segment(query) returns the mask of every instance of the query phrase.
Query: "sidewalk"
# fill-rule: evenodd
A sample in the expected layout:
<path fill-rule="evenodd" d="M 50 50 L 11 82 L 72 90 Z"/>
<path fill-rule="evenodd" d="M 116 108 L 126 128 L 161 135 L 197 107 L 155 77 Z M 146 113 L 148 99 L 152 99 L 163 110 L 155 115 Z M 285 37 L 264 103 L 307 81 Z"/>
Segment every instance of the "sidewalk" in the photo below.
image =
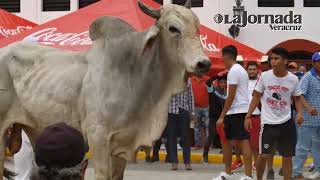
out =
<path fill-rule="evenodd" d="M 220 151 L 220 149 L 211 149 L 209 153 L 209 155 L 208 159 L 210 164 L 222 164 L 223 162 L 223 155 L 219 153 Z M 191 150 L 191 163 L 193 164 L 197 164 L 202 163 L 202 150 Z M 275 156 L 274 159 L 274 166 L 281 166 L 282 160 L 280 156 Z M 137 160 L 145 161 L 145 153 L 140 151 L 137 155 Z M 161 148 L 163 150 L 160 150 L 159 155 L 160 160 L 163 161 L 165 160 L 166 152 L 166 151 Z M 182 150 L 179 148 L 178 153 L 178 158 L 180 162 L 183 162 Z M 312 158 L 309 157 L 306 162 L 306 164 L 308 164 L 312 162 Z M 235 156 L 233 156 L 233 159 L 235 159 Z"/>

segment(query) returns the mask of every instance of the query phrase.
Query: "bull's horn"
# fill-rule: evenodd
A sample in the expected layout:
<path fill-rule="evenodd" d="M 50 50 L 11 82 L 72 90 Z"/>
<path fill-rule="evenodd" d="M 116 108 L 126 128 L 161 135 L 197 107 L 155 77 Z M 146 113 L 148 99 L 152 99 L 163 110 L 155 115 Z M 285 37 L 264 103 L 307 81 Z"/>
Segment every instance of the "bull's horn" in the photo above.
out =
<path fill-rule="evenodd" d="M 159 19 L 161 15 L 160 12 L 160 10 L 156 10 L 148 7 L 139 0 L 138 3 L 139 6 L 142 11 L 149 16 L 156 19 Z"/>
<path fill-rule="evenodd" d="M 187 0 L 184 6 L 189 9 L 191 9 L 192 5 L 191 0 Z"/>

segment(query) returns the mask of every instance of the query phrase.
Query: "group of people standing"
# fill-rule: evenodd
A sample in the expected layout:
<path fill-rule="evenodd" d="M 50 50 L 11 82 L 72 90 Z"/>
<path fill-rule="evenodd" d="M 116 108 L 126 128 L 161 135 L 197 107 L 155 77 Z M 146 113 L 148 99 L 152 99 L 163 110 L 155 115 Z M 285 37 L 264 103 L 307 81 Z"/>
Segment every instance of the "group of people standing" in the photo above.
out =
<path fill-rule="evenodd" d="M 292 63 L 288 64 L 288 51 L 283 48 L 273 48 L 268 60 L 260 62 L 262 73 L 259 73 L 259 65 L 254 61 L 250 61 L 244 67 L 236 61 L 237 55 L 237 48 L 231 45 L 222 49 L 223 59 L 227 72 L 222 72 L 213 77 L 193 77 L 189 79 L 186 91 L 173 97 L 169 112 L 168 124 L 166 130 L 168 156 L 167 161 L 171 162 L 173 171 L 178 169 L 177 152 L 177 136 L 180 135 L 180 144 L 183 150 L 185 169 L 191 170 L 190 161 L 190 140 L 188 135 L 191 121 L 196 121 L 196 128 L 195 137 L 201 137 L 199 129 L 205 129 L 206 139 L 202 140 L 196 138 L 196 146 L 204 145 L 203 162 L 208 164 L 208 151 L 214 140 L 219 134 L 224 158 L 225 170 L 213 180 L 224 180 L 233 179 L 233 171 L 232 156 L 234 148 L 242 154 L 245 169 L 244 176 L 240 179 L 247 180 L 253 179 L 252 170 L 257 169 L 257 179 L 262 180 L 266 164 L 268 165 L 267 179 L 274 179 L 273 162 L 273 157 L 277 150 L 282 157 L 282 166 L 280 174 L 286 179 L 299 179 L 303 178 L 302 170 L 309 152 L 312 152 L 315 167 L 310 179 L 320 178 L 320 154 L 320 117 L 318 113 L 320 109 L 320 96 L 315 95 L 320 91 L 320 52 L 315 53 L 312 58 L 313 68 L 308 72 L 301 67 L 297 67 L 297 71 L 291 71 Z M 197 90 L 197 94 L 193 97 L 192 88 Z M 205 84 L 206 88 L 201 87 L 200 84 Z"/>

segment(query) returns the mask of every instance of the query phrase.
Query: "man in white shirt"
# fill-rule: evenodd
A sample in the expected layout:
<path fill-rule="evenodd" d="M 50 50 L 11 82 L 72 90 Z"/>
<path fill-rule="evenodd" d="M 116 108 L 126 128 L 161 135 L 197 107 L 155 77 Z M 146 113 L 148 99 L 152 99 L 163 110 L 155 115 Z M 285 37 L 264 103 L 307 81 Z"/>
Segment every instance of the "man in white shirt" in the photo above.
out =
<path fill-rule="evenodd" d="M 259 137 L 261 121 L 260 118 L 260 110 L 257 108 L 256 108 L 252 115 L 252 128 L 250 131 L 250 143 L 255 165 L 256 165 L 257 160 L 259 151 Z M 250 102 L 252 99 L 253 92 L 258 80 L 258 64 L 254 61 L 249 61 L 247 64 L 247 70 L 249 77 L 248 92 L 248 96 Z"/>
<path fill-rule="evenodd" d="M 275 145 L 280 154 L 283 158 L 282 165 L 284 177 L 284 180 L 292 179 L 292 158 L 295 154 L 295 148 L 297 141 L 297 137 L 295 123 L 291 116 L 291 100 L 293 96 L 297 112 L 297 120 L 300 125 L 303 121 L 302 110 L 302 106 L 300 97 L 301 93 L 299 87 L 299 80 L 295 75 L 287 71 L 286 66 L 288 58 L 288 51 L 283 48 L 273 48 L 271 56 L 271 60 L 272 70 L 262 73 L 255 88 L 254 94 L 246 117 L 245 126 L 249 131 L 252 127 L 252 114 L 261 100 L 262 109 L 261 107 L 261 117 L 262 125 L 260 137 L 260 154 L 257 165 L 257 179 L 262 180 L 265 167 L 265 163 L 268 156 L 272 155 Z"/>
<path fill-rule="evenodd" d="M 220 175 L 213 180 L 226 180 L 233 179 L 233 175 L 231 170 L 232 154 L 232 146 L 231 141 L 236 140 L 239 144 L 241 150 L 243 154 L 245 169 L 245 175 L 240 179 L 247 180 L 252 180 L 252 155 L 250 146 L 249 142 L 250 136 L 249 132 L 245 129 L 244 124 L 245 117 L 248 110 L 249 103 L 248 92 L 248 86 L 249 80 L 248 75 L 246 71 L 241 65 L 237 64 L 236 60 L 237 54 L 237 50 L 235 46 L 230 45 L 223 48 L 222 51 L 223 59 L 226 67 L 229 71 L 227 78 L 227 94 L 228 94 L 221 114 L 217 122 L 217 128 L 223 124 L 226 137 L 228 141 L 224 146 L 223 149 L 225 168 L 225 172 L 220 173 Z"/>

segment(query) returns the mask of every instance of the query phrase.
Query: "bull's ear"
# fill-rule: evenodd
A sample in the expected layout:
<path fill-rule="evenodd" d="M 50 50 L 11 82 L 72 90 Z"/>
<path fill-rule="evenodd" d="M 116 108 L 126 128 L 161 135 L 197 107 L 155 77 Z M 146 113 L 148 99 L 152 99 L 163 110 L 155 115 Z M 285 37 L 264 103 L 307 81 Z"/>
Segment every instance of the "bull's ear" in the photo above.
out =
<path fill-rule="evenodd" d="M 148 31 L 146 35 L 143 40 L 142 46 L 142 50 L 140 54 L 142 55 L 143 54 L 147 51 L 152 48 L 158 36 L 160 31 L 158 27 L 156 26 L 152 26 Z"/>

